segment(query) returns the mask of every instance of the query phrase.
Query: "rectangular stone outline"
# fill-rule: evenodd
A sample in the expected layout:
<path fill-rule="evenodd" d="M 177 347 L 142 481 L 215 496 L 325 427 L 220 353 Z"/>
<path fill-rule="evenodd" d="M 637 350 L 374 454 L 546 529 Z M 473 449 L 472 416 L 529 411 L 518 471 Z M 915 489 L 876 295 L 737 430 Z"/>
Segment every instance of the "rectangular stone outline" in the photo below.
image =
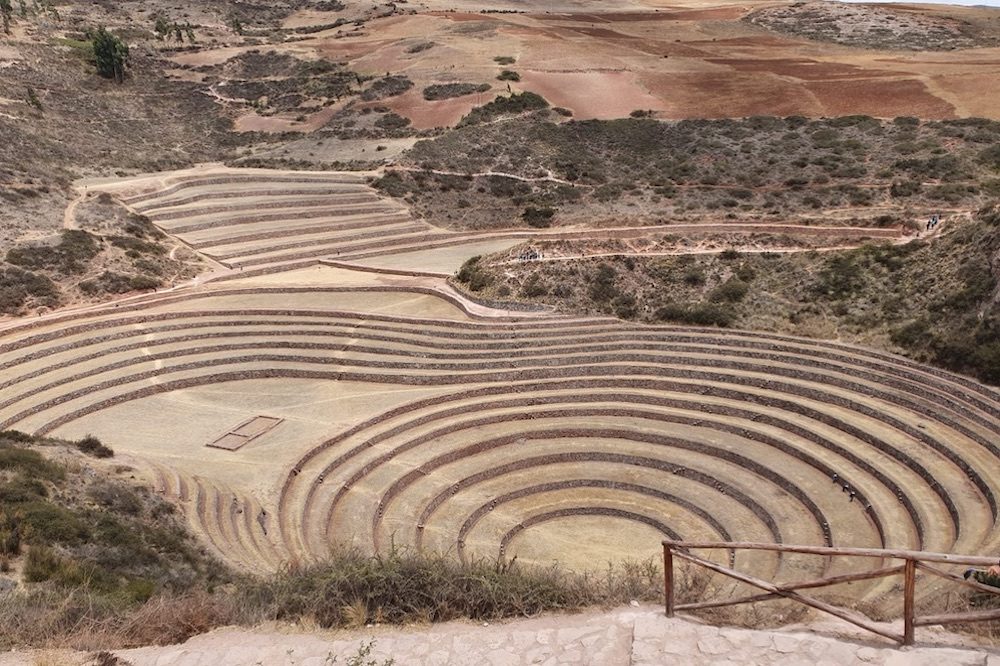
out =
<path fill-rule="evenodd" d="M 205 446 L 231 451 L 237 451 L 251 441 L 269 432 L 283 421 L 283 418 L 259 415 L 245 420 L 210 442 Z M 258 421 L 262 422 L 259 427 L 248 434 L 238 432 Z"/>

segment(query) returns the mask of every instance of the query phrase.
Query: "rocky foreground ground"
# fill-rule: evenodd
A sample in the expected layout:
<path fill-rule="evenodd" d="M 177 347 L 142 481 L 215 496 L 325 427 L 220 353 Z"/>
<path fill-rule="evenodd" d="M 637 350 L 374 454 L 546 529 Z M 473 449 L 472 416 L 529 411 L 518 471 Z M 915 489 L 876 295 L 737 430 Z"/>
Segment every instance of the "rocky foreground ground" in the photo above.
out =
<path fill-rule="evenodd" d="M 494 624 L 447 623 L 426 629 L 370 627 L 358 630 L 325 633 L 266 630 L 224 629 L 193 638 L 183 645 L 123 650 L 115 655 L 133 666 L 208 666 L 213 665 L 323 666 L 348 662 L 367 646 L 372 648 L 364 663 L 379 663 L 391 658 L 397 664 L 502 666 L 576 664 L 615 666 L 725 664 L 905 665 L 953 665 L 1000 666 L 1000 651 L 974 645 L 969 638 L 925 629 L 917 647 L 897 649 L 886 641 L 871 641 L 840 624 L 822 623 L 769 631 L 708 626 L 689 619 L 666 619 L 658 607 L 642 606 L 611 611 L 545 617 Z M 93 659 L 82 653 L 37 652 L 0 655 L 0 666 L 47 664 L 91 664 Z"/>

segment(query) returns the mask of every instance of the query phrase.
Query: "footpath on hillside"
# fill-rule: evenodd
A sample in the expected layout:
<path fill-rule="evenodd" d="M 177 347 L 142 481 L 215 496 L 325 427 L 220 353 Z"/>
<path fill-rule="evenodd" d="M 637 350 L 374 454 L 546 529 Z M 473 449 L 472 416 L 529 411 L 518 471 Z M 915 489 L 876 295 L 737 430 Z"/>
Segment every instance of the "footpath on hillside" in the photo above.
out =
<path fill-rule="evenodd" d="M 397 666 L 421 665 L 432 666 L 505 666 L 575 664 L 599 666 L 630 666 L 724 664 L 844 666 L 848 665 L 923 666 L 1000 666 L 1000 650 L 976 646 L 971 638 L 923 628 L 918 646 L 900 649 L 885 641 L 859 636 L 847 624 L 826 622 L 771 631 L 718 627 L 683 618 L 667 619 L 657 606 L 637 606 L 605 612 L 592 612 L 481 624 L 460 621 L 421 627 L 371 627 L 337 632 L 226 628 L 195 637 L 181 645 L 117 651 L 116 657 L 133 666 L 324 666 L 348 663 L 365 646 L 371 646 L 370 658 L 381 664 L 390 657 Z M 90 665 L 94 659 L 83 653 L 35 651 L 0 655 L 0 666 L 23 666 L 45 663 Z"/>

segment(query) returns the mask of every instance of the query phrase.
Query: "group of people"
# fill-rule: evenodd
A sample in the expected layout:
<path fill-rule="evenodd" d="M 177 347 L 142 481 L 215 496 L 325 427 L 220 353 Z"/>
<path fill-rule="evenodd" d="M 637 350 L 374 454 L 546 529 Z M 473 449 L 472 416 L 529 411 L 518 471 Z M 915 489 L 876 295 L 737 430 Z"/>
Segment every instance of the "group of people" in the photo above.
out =
<path fill-rule="evenodd" d="M 964 579 L 968 580 L 971 579 L 978 583 L 995 587 L 1000 588 L 1000 561 L 997 563 L 985 569 L 971 568 L 966 569 L 963 575 Z M 851 503 L 855 500 L 856 493 L 854 489 L 836 473 L 832 473 L 832 483 L 840 485 L 843 491 L 849 494 Z M 870 503 L 866 508 L 871 509 Z"/>
<path fill-rule="evenodd" d="M 925 231 L 932 231 L 938 225 L 940 221 L 940 217 L 938 214 L 934 214 L 929 219 L 926 224 Z"/>

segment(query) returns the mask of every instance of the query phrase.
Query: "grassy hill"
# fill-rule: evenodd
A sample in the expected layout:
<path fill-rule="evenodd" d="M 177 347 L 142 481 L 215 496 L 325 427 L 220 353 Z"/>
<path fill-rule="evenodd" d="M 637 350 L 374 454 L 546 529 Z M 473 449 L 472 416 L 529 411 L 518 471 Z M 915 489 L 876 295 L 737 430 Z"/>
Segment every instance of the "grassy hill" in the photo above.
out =
<path fill-rule="evenodd" d="M 642 116 L 608 121 L 570 121 L 538 104 L 494 103 L 473 111 L 457 128 L 436 138 L 420 141 L 399 161 L 410 170 L 391 172 L 378 182 L 384 193 L 404 198 L 417 212 L 434 223 L 463 229 L 531 225 L 530 209 L 552 210 L 550 225 L 665 224 L 710 218 L 715 221 L 797 221 L 818 225 L 836 223 L 870 227 L 912 224 L 926 212 L 975 208 L 1000 194 L 1000 122 L 981 119 L 926 121 L 905 117 L 887 121 L 861 115 L 824 119 L 766 117 L 726 120 L 657 121 Z M 497 107 L 521 114 L 481 123 L 480 116 L 495 117 Z M 526 180 L 513 179 L 485 173 L 511 174 Z"/>
<path fill-rule="evenodd" d="M 208 629 L 194 612 L 187 613 L 181 599 L 196 592 L 207 593 L 215 586 L 233 580 L 233 575 L 190 536 L 176 507 L 131 481 L 131 468 L 114 463 L 113 452 L 91 437 L 77 442 L 34 438 L 15 431 L 0 432 L 0 647 L 53 642 L 95 647 L 114 634 L 134 635 L 134 640 L 183 639 L 191 630 Z M 145 625 L 133 615 L 151 603 L 170 604 L 178 619 L 168 634 L 169 621 Z"/>
<path fill-rule="evenodd" d="M 626 256 L 529 262 L 508 262 L 509 255 L 479 258 L 467 264 L 455 280 L 459 286 L 487 297 L 552 304 L 565 311 L 605 314 L 638 321 L 755 329 L 856 342 L 900 353 L 1000 385 L 1000 207 L 996 203 L 982 207 L 971 222 L 959 224 L 941 237 L 899 245 L 871 245 L 848 251 L 786 253 L 741 253 L 734 251 L 661 257 Z"/>

